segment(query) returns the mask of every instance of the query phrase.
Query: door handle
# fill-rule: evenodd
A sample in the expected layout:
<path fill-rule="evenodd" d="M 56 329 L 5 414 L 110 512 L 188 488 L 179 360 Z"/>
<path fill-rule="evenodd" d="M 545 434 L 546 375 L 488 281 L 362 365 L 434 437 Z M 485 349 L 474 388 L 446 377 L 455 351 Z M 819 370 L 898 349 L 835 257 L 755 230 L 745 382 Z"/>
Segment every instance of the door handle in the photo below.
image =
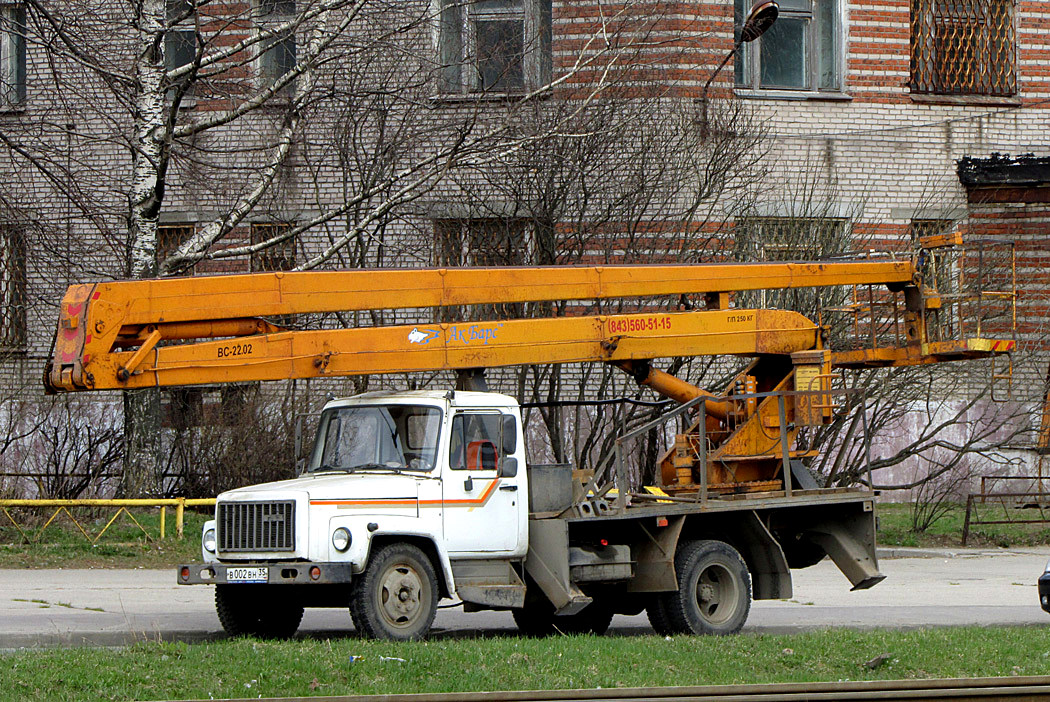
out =
<path fill-rule="evenodd" d="M 519 490 L 517 485 L 513 485 L 507 484 L 509 485 L 501 485 L 498 490 L 511 492 Z"/>

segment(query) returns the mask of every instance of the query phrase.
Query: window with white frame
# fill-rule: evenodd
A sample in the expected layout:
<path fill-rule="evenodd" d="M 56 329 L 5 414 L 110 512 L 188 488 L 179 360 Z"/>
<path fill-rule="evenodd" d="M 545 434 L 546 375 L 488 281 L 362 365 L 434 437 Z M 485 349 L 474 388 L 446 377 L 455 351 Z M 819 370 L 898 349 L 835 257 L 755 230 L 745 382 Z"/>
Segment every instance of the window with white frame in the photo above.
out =
<path fill-rule="evenodd" d="M 539 87 L 549 82 L 551 73 L 551 0 L 436 0 L 440 3 L 439 24 L 439 58 L 441 66 L 439 89 L 444 93 L 518 93 Z"/>
<path fill-rule="evenodd" d="M 164 37 L 164 68 L 169 73 L 192 63 L 195 59 L 197 48 L 195 25 L 195 17 L 196 9 L 192 0 L 166 0 L 166 18 L 168 25 Z M 185 83 L 189 77 L 184 75 L 179 77 L 173 84 Z"/>
<path fill-rule="evenodd" d="M 23 3 L 2 3 L 0 7 L 0 107 L 10 107 L 22 104 L 26 97 L 26 11 Z"/>
<path fill-rule="evenodd" d="M 260 83 L 264 85 L 272 84 L 295 68 L 297 59 L 296 37 L 294 31 L 283 30 L 279 29 L 296 18 L 297 9 L 295 0 L 256 0 L 255 13 L 257 30 L 264 36 L 261 42 L 258 64 L 258 72 Z M 284 90 L 290 89 L 291 83 Z"/>
<path fill-rule="evenodd" d="M 741 45 L 735 65 L 737 87 L 747 89 L 833 92 L 842 91 L 843 36 L 841 0 L 781 0 L 779 17 L 769 30 L 755 41 Z M 736 0 L 735 17 L 737 38 L 751 6 L 751 0 Z"/>

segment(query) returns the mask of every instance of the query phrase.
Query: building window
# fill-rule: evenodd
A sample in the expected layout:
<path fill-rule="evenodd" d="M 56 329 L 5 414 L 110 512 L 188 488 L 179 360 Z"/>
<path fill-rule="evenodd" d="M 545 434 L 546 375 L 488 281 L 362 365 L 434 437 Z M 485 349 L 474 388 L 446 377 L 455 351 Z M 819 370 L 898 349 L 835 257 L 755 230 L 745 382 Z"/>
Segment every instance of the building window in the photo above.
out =
<path fill-rule="evenodd" d="M 1014 0 L 911 0 L 911 90 L 919 94 L 1010 96 L 1016 93 Z"/>
<path fill-rule="evenodd" d="M 525 265 L 529 259 L 529 230 L 525 220 L 505 218 L 481 218 L 477 219 L 444 219 L 435 221 L 434 264 L 441 267 L 484 266 L 508 266 Z M 523 307 L 519 304 L 501 304 L 497 305 L 477 305 L 471 310 L 461 307 L 437 307 L 436 316 L 438 321 L 449 322 L 472 320 L 518 318 L 523 316 Z"/>
<path fill-rule="evenodd" d="M 204 418 L 204 390 L 200 388 L 169 388 L 165 393 L 166 403 L 164 421 L 165 425 L 176 430 L 181 431 L 202 425 Z"/>
<path fill-rule="evenodd" d="M 780 14 L 773 26 L 757 40 L 741 45 L 735 66 L 736 87 L 748 89 L 815 91 L 842 91 L 842 35 L 841 0 L 783 0 L 779 3 Z M 751 0 L 735 0 L 735 23 L 737 38 L 751 5 Z"/>
<path fill-rule="evenodd" d="M 951 245 L 955 221 L 950 219 L 912 219 L 910 225 L 913 243 L 922 248 L 923 253 L 918 260 L 919 273 L 923 276 L 923 286 L 942 293 L 954 292 L 955 287 L 957 250 Z"/>
<path fill-rule="evenodd" d="M 26 97 L 26 13 L 23 4 L 0 5 L 0 106 L 9 107 L 22 104 Z"/>
<path fill-rule="evenodd" d="M 194 25 L 196 10 L 191 0 L 166 0 L 166 18 L 169 26 L 164 37 L 164 69 L 169 73 L 190 64 L 195 60 L 197 49 L 196 33 Z M 182 76 L 172 82 L 173 85 L 182 84 L 188 80 L 188 76 Z"/>
<path fill-rule="evenodd" d="M 295 267 L 295 238 L 291 237 L 270 245 L 256 252 L 251 255 L 251 272 L 289 271 Z M 255 245 L 264 243 L 289 232 L 293 226 L 288 223 L 252 223 L 251 228 L 251 244 Z"/>
<path fill-rule="evenodd" d="M 478 219 L 448 219 L 435 221 L 435 265 L 452 267 L 465 266 L 501 266 L 522 265 L 526 263 L 528 250 L 526 221 L 518 219 L 482 218 Z"/>
<path fill-rule="evenodd" d="M 26 247 L 23 232 L 17 228 L 4 226 L 0 228 L 0 349 L 9 351 L 14 350 L 24 350 L 27 342 L 26 325 Z"/>
<path fill-rule="evenodd" d="M 279 27 L 296 19 L 296 0 L 258 0 L 256 8 L 256 25 L 258 30 L 265 35 L 260 44 L 258 73 L 261 85 L 266 86 L 270 85 L 295 68 L 297 59 L 297 49 L 294 31 L 287 30 L 279 31 Z M 290 83 L 281 90 L 289 90 L 294 83 Z"/>
<path fill-rule="evenodd" d="M 446 93 L 483 92 L 518 93 L 539 87 L 549 82 L 551 73 L 551 0 L 439 0 L 441 4 L 439 27 L 440 90 Z"/>
<path fill-rule="evenodd" d="M 158 225 L 157 230 L 157 242 L 156 257 L 158 265 L 162 262 L 195 234 L 196 229 L 194 224 L 178 224 L 176 225 Z M 196 271 L 194 264 L 178 270 L 178 275 L 194 275 Z"/>
<path fill-rule="evenodd" d="M 167 388 L 162 398 L 164 411 L 163 422 L 165 426 L 180 431 L 201 427 L 237 426 L 244 422 L 253 406 L 258 387 L 258 383 L 236 383 L 220 386 L 200 386 L 184 388 Z"/>
<path fill-rule="evenodd" d="M 817 260 L 848 252 L 849 240 L 846 219 L 827 217 L 751 217 L 738 220 L 736 226 L 738 256 L 741 260 L 776 261 Z"/>

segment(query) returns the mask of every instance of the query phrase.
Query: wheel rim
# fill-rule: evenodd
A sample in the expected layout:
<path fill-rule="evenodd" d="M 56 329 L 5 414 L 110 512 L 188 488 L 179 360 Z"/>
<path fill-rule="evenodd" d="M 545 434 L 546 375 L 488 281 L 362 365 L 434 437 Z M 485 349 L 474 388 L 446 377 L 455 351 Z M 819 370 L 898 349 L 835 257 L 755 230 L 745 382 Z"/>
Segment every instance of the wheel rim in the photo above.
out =
<path fill-rule="evenodd" d="M 383 573 L 376 593 L 377 599 L 377 608 L 388 625 L 395 628 L 404 629 L 412 628 L 425 614 L 429 605 L 429 593 L 424 584 L 424 578 L 411 563 L 396 563 L 389 566 Z"/>
<path fill-rule="evenodd" d="M 735 574 L 728 568 L 721 564 L 709 564 L 698 576 L 695 593 L 698 611 L 704 620 L 712 624 L 721 624 L 732 618 L 739 604 L 739 586 Z"/>

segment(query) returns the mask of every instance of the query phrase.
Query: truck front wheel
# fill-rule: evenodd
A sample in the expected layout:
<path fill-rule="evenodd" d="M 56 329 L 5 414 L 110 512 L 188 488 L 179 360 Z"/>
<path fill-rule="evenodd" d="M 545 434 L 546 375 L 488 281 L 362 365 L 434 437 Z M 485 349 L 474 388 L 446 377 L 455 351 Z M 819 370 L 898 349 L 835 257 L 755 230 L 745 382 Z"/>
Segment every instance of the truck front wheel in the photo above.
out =
<path fill-rule="evenodd" d="M 661 595 L 662 613 L 668 626 L 676 633 L 711 634 L 722 635 L 737 633 L 743 626 L 749 613 L 751 597 L 751 585 L 747 566 L 738 552 L 727 543 L 715 540 L 702 540 L 683 543 L 676 554 L 675 565 L 679 587 L 678 591 Z"/>
<path fill-rule="evenodd" d="M 254 636 L 262 638 L 289 638 L 295 634 L 302 620 L 304 609 L 301 605 L 275 594 L 269 587 L 262 585 L 216 585 L 215 596 L 216 612 L 224 630 L 231 636 Z"/>
<path fill-rule="evenodd" d="M 410 544 L 396 543 L 381 547 L 373 554 L 365 571 L 353 587 L 350 602 L 350 613 L 356 627 L 370 638 L 394 640 L 415 640 L 426 638 L 437 611 L 437 577 L 429 558 L 418 548 Z"/>

